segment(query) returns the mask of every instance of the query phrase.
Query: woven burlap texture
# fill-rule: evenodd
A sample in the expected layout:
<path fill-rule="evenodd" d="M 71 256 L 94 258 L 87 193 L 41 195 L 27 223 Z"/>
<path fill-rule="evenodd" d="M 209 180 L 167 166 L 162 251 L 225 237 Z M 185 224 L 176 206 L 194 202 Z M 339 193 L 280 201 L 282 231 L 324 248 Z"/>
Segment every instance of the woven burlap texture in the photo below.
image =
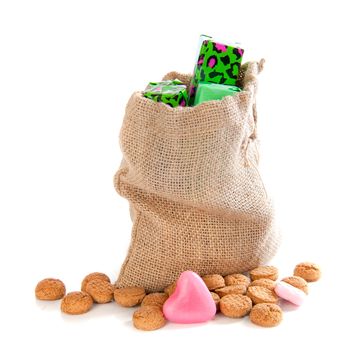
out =
<path fill-rule="evenodd" d="M 258 170 L 258 156 L 256 132 L 256 111 L 255 102 L 257 86 L 257 77 L 263 66 L 263 61 L 243 64 L 240 84 L 244 91 L 219 101 L 212 101 L 193 107 L 172 108 L 143 97 L 141 92 L 134 93 L 129 100 L 119 137 L 123 159 L 114 179 L 115 188 L 120 195 L 129 201 L 130 214 L 133 221 L 131 243 L 116 284 L 117 287 L 134 286 L 144 286 L 148 292 L 161 290 L 177 279 L 181 271 L 192 270 L 201 275 L 217 273 L 224 275 L 246 271 L 268 261 L 275 253 L 279 243 L 279 234 L 275 231 L 273 207 L 267 195 Z M 192 76 L 171 72 L 162 79 L 180 79 L 188 86 Z"/>

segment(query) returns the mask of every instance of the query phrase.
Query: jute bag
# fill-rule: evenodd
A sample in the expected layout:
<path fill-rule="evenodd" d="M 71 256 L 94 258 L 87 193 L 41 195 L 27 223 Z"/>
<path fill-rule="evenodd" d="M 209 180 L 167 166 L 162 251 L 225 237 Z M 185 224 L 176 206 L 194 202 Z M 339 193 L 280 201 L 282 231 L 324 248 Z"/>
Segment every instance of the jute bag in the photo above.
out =
<path fill-rule="evenodd" d="M 257 168 L 258 160 L 255 99 L 257 87 L 257 76 L 263 67 L 263 60 L 259 62 L 249 62 L 242 66 L 240 81 L 243 91 L 220 101 L 212 101 L 194 107 L 172 108 L 164 104 L 151 101 L 138 92 L 134 93 L 128 102 L 120 134 L 120 143 L 123 159 L 114 179 L 116 191 L 128 200 L 133 223 L 131 244 L 117 281 L 117 287 L 142 286 L 148 291 L 159 291 L 177 279 L 181 271 L 192 270 L 201 275 L 216 273 L 224 275 L 246 271 L 268 261 L 275 253 L 280 239 L 274 227 L 274 213 Z M 165 75 L 164 80 L 178 78 L 188 86 L 192 76 L 173 72 Z"/>

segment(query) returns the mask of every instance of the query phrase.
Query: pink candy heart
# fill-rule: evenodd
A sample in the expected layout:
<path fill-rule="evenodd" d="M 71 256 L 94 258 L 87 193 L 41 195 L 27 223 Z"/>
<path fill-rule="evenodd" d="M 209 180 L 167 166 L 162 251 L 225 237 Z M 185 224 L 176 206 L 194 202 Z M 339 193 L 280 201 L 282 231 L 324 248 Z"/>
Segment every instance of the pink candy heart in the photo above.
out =
<path fill-rule="evenodd" d="M 216 313 L 216 305 L 206 285 L 199 275 L 191 271 L 185 271 L 180 276 L 177 282 L 176 290 L 166 301 L 163 306 L 163 312 L 167 320 L 176 323 L 196 323 L 205 322 L 213 318 Z"/>

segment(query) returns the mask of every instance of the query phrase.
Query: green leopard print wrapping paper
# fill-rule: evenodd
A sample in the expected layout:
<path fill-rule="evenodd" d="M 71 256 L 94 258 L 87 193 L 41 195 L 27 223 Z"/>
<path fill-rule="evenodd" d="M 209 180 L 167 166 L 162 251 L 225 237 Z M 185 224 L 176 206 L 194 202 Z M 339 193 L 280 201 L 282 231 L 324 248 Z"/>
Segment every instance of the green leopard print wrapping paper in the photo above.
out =
<path fill-rule="evenodd" d="M 194 71 L 193 77 L 191 81 L 189 93 L 189 105 L 192 106 L 194 101 L 197 87 L 200 81 L 205 82 L 227 85 L 236 85 L 238 79 L 244 51 L 242 48 L 225 45 L 210 39 L 203 41 Z"/>
<path fill-rule="evenodd" d="M 183 107 L 188 105 L 188 101 L 187 86 L 183 84 L 180 80 L 176 79 L 174 80 L 170 80 L 159 82 L 150 82 L 146 88 L 144 92 L 144 97 L 148 98 L 156 102 L 162 102 L 172 107 L 182 106 Z"/>

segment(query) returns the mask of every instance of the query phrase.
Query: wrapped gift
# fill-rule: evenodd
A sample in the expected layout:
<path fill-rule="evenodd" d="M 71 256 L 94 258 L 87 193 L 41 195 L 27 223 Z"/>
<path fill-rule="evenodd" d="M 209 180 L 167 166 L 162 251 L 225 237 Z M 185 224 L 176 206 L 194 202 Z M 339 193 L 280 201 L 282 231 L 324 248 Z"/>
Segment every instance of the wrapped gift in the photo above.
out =
<path fill-rule="evenodd" d="M 192 105 L 194 101 L 197 88 L 199 82 L 208 82 L 227 85 L 235 85 L 237 81 L 244 51 L 237 44 L 229 45 L 224 45 L 213 39 L 205 39 L 202 44 L 197 62 L 195 67 L 193 76 L 190 87 L 190 105 Z"/>
<path fill-rule="evenodd" d="M 194 102 L 195 106 L 207 101 L 214 100 L 220 100 L 226 96 L 232 96 L 242 90 L 236 86 L 225 85 L 205 82 L 199 82 L 198 84 Z"/>
<path fill-rule="evenodd" d="M 151 99 L 157 102 L 162 102 L 172 107 L 183 106 L 188 106 L 188 100 L 187 87 L 180 80 L 176 79 L 174 80 L 169 80 L 158 82 L 150 82 L 146 88 L 143 95 L 147 98 Z"/>

